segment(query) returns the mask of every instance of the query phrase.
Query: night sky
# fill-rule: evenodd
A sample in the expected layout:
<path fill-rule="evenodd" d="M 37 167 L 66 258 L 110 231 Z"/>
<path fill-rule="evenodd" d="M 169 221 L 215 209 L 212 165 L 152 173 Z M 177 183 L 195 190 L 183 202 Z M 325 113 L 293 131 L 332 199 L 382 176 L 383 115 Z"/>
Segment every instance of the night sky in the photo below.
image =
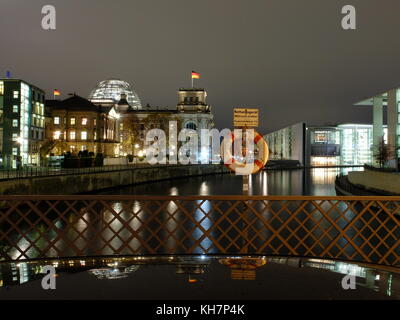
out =
<path fill-rule="evenodd" d="M 176 92 L 179 87 L 190 86 L 190 74 L 193 69 L 203 76 L 196 84 L 208 90 L 208 101 L 213 107 L 217 128 L 232 127 L 232 107 L 260 107 L 262 118 L 260 131 L 265 133 L 302 120 L 310 124 L 342 123 L 348 122 L 367 123 L 372 119 L 372 108 L 351 106 L 357 101 L 400 84 L 400 0 L 390 0 L 211 0 L 0 0 L 0 74 L 3 78 L 6 70 L 11 70 L 14 78 L 21 78 L 46 90 L 48 98 L 52 98 L 52 89 L 58 88 L 64 97 L 73 92 L 86 97 L 98 81 L 114 77 L 129 81 L 139 95 L 143 104 L 173 107 L 176 103 Z M 47 32 L 41 28 L 42 5 L 53 4 L 57 10 L 57 30 Z M 345 31 L 341 28 L 341 8 L 348 3 L 357 8 L 357 30 Z"/>

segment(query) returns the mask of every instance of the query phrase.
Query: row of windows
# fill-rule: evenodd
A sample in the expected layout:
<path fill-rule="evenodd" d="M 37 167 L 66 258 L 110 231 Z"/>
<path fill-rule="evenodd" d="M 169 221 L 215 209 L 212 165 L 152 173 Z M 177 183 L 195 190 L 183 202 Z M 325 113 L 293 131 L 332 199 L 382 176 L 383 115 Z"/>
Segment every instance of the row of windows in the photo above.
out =
<path fill-rule="evenodd" d="M 39 102 L 44 102 L 44 95 L 43 95 L 38 92 L 32 92 L 32 100 Z M 14 99 L 18 99 L 19 97 L 19 91 L 13 91 L 13 97 Z M 0 94 L 4 94 L 4 85 L 3 87 L 3 93 Z"/>
<path fill-rule="evenodd" d="M 44 94 L 40 92 L 32 91 L 32 99 L 36 101 L 38 101 L 44 103 Z M 4 95 L 4 82 L 2 81 L 0 81 L 0 95 Z M 13 91 L 13 98 L 17 99 L 18 97 L 19 99 L 19 91 Z"/>
<path fill-rule="evenodd" d="M 198 103 L 199 101 L 199 97 L 184 97 L 184 103 Z"/>
<path fill-rule="evenodd" d="M 31 130 L 31 137 L 32 139 L 36 139 L 40 140 L 43 139 L 43 132 L 40 132 L 35 130 Z M 20 138 L 19 134 L 17 133 L 13 133 L 12 136 L 12 141 L 17 142 L 19 142 Z"/>
<path fill-rule="evenodd" d="M 61 118 L 59 117 L 54 117 L 53 122 L 55 125 L 59 125 L 61 122 Z M 83 125 L 87 125 L 88 123 L 88 119 L 87 117 L 83 117 L 82 119 L 81 117 L 81 124 Z M 70 125 L 76 125 L 76 117 L 71 117 L 70 120 Z M 96 126 L 96 119 L 93 119 L 93 125 Z M 64 118 L 64 125 L 66 122 L 66 118 Z"/>
<path fill-rule="evenodd" d="M 80 134 L 80 139 L 82 140 L 86 140 L 88 139 L 88 135 L 87 131 L 81 131 Z M 74 131 L 70 131 L 69 135 L 69 139 L 71 140 L 75 140 L 77 136 L 76 132 Z M 60 139 L 62 134 L 61 131 L 55 131 L 53 137 L 56 140 Z M 94 137 L 95 141 L 97 137 L 97 133 L 95 132 L 94 132 Z M 66 132 L 64 132 L 64 140 L 66 137 Z"/>

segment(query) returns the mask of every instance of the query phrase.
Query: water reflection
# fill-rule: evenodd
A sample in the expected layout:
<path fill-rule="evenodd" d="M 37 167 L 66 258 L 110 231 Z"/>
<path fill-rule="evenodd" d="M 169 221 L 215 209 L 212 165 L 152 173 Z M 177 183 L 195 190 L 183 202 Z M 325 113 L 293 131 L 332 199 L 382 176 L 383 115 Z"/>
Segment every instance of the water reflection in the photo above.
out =
<path fill-rule="evenodd" d="M 93 269 L 89 270 L 88 272 L 93 275 L 98 279 L 115 280 L 120 279 L 127 278 L 129 274 L 135 272 L 139 269 L 139 265 L 135 265 L 127 266 L 129 267 L 119 265 L 117 261 L 113 264 L 109 264 L 108 267 Z"/>
<path fill-rule="evenodd" d="M 334 184 L 335 179 L 338 174 L 344 174 L 349 171 L 362 170 L 362 168 L 313 168 L 315 169 L 297 170 L 275 170 L 263 171 L 250 177 L 249 184 L 249 194 L 254 195 L 322 195 L 329 196 L 336 195 Z M 170 195 L 174 196 L 181 195 L 239 195 L 243 193 L 242 187 L 242 177 L 231 174 L 224 174 L 199 177 L 193 177 L 182 179 L 171 180 L 112 189 L 105 191 L 97 192 L 98 194 L 157 195 Z"/>
<path fill-rule="evenodd" d="M 388 270 L 371 265 L 349 263 L 332 260 L 259 256 L 196 256 L 147 256 L 111 258 L 67 259 L 13 263 L 0 263 L 0 299 L 9 299 L 22 298 L 37 299 L 46 294 L 39 281 L 43 276 L 42 272 L 45 265 L 54 265 L 57 273 L 57 290 L 46 296 L 55 299 L 73 298 L 80 299 L 104 298 L 109 299 L 166 298 L 170 299 L 181 298 L 191 299 L 214 298 L 265 299 L 269 298 L 332 299 L 387 299 L 391 298 L 400 299 L 400 274 L 392 269 Z M 355 275 L 357 280 L 357 290 L 342 290 L 340 280 L 347 274 Z M 201 285 L 201 290 L 190 291 L 186 285 Z M 106 280 L 111 280 L 116 286 L 105 285 Z"/>

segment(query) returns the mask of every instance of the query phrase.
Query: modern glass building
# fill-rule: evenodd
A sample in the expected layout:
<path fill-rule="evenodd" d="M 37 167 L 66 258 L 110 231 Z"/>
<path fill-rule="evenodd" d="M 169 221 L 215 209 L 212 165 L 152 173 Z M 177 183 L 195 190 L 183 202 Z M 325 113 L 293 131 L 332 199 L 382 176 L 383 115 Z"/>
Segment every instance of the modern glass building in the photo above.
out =
<path fill-rule="evenodd" d="M 124 94 L 126 95 L 126 99 L 133 110 L 138 110 L 143 109 L 138 95 L 133 89 L 128 82 L 118 79 L 108 79 L 110 80 L 101 81 L 91 92 L 88 99 L 94 104 L 107 105 L 113 105 L 117 103 L 121 100 L 121 95 Z"/>
<path fill-rule="evenodd" d="M 340 164 L 345 165 L 362 164 L 367 163 L 371 163 L 373 159 L 372 144 L 373 146 L 373 130 L 372 125 L 365 125 L 345 124 L 337 126 L 341 136 L 341 147 Z"/>
<path fill-rule="evenodd" d="M 306 155 L 306 164 L 313 166 L 329 166 L 340 165 L 340 156 L 341 152 L 340 143 L 340 131 L 337 127 L 333 126 L 327 126 L 323 127 L 317 126 L 307 128 L 305 141 L 307 141 L 306 146 L 306 150 L 304 151 Z"/>
<path fill-rule="evenodd" d="M 328 166 L 351 165 L 360 165 L 373 162 L 373 126 L 364 124 L 347 124 L 327 126 L 307 126 L 303 134 L 301 130 L 293 130 L 303 124 L 301 123 L 277 131 L 266 135 L 265 137 L 268 143 L 272 160 L 298 160 L 308 166 Z M 387 127 L 383 126 L 385 143 L 387 143 Z"/>
<path fill-rule="evenodd" d="M 290 160 L 298 160 L 302 166 L 305 162 L 305 156 L 304 152 L 305 148 L 305 137 L 306 123 L 298 123 L 268 134 L 264 137 L 269 147 L 269 158 L 272 160 L 277 160 L 281 159 Z"/>
<path fill-rule="evenodd" d="M 44 106 L 45 92 L 42 90 L 22 80 L 16 79 L 0 79 L 0 167 L 15 168 L 24 165 L 40 165 L 40 148 L 44 138 L 44 129 L 45 125 L 44 114 Z"/>

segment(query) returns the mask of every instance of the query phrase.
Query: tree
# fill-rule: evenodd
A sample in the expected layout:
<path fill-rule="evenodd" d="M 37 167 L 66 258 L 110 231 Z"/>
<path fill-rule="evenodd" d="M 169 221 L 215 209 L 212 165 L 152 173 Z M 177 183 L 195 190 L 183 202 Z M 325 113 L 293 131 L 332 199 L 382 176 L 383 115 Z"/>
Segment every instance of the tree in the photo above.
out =
<path fill-rule="evenodd" d="M 394 157 L 396 150 L 396 148 L 394 148 L 390 145 L 385 143 L 384 138 L 383 136 L 380 141 L 373 154 L 375 161 L 379 164 L 380 168 L 383 168 L 388 161 Z"/>

